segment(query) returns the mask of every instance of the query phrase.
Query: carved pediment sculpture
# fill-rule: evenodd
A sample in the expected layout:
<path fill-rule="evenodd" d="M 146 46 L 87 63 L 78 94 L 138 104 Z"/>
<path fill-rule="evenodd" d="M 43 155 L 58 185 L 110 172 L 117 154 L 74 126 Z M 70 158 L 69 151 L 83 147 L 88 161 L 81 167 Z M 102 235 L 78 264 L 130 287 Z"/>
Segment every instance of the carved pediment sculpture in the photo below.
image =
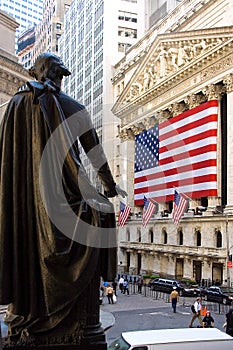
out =
<path fill-rule="evenodd" d="M 230 41 L 232 41 L 233 31 L 228 28 L 212 28 L 204 30 L 197 30 L 189 32 L 183 32 L 158 35 L 145 56 L 143 60 L 134 73 L 113 108 L 113 113 L 117 113 L 118 110 L 123 109 L 127 106 L 133 104 L 137 101 L 141 102 L 143 97 L 154 91 L 163 87 L 172 77 L 176 76 L 182 79 L 182 76 L 190 74 L 190 68 L 198 62 L 198 66 L 202 65 L 205 59 L 207 61 L 213 58 L 213 52 L 227 44 Z"/>

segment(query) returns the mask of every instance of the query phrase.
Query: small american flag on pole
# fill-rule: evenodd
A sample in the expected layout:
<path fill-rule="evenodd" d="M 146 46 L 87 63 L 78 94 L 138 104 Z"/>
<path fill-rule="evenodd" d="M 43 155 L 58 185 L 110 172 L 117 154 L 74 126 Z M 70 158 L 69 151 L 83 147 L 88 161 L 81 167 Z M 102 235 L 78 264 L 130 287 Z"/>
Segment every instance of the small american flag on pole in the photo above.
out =
<path fill-rule="evenodd" d="M 183 214 L 187 208 L 188 204 L 188 200 L 183 197 L 179 192 L 175 190 L 173 206 L 172 218 L 175 224 L 178 225 L 181 218 Z"/>
<path fill-rule="evenodd" d="M 142 219 L 143 227 L 147 227 L 146 226 L 149 221 L 151 217 L 157 210 L 157 202 L 153 201 L 149 199 L 147 199 L 144 195 L 144 201 L 143 214 Z"/>
<path fill-rule="evenodd" d="M 124 226 L 128 218 L 131 211 L 131 207 L 127 205 L 126 205 L 122 202 L 120 202 L 120 210 L 118 218 L 118 225 L 122 227 Z"/>

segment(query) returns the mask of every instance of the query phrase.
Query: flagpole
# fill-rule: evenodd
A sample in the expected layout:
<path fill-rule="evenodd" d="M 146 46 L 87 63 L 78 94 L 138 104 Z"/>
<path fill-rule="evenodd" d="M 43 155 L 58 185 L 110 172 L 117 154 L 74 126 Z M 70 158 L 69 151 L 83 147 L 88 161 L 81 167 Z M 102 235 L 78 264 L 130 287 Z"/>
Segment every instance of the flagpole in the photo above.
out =
<path fill-rule="evenodd" d="M 191 198 L 184 193 L 174 186 L 172 187 L 176 190 L 189 200 L 193 200 Z"/>

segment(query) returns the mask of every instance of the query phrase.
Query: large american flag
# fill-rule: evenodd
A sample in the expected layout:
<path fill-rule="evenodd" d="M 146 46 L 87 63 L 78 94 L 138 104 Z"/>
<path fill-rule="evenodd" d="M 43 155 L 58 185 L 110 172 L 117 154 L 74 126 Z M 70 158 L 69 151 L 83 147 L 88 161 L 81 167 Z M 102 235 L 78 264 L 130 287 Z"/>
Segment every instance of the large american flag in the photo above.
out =
<path fill-rule="evenodd" d="M 120 209 L 118 219 L 118 225 L 122 227 L 124 226 L 129 216 L 131 211 L 131 207 L 127 205 L 126 205 L 122 202 L 120 202 Z"/>
<path fill-rule="evenodd" d="M 188 205 L 188 200 L 181 194 L 177 191 L 175 189 L 174 198 L 173 209 L 172 214 L 172 218 L 175 224 L 178 225 L 181 218 L 186 209 L 187 209 Z"/>
<path fill-rule="evenodd" d="M 158 208 L 157 207 L 157 203 L 149 199 L 147 199 L 144 195 L 144 203 L 142 219 L 142 223 L 145 228 L 150 219 L 152 215 L 156 212 L 157 212 Z"/>
<path fill-rule="evenodd" d="M 148 198 L 154 199 L 160 203 L 169 201 L 174 199 L 174 188 L 187 195 L 190 198 L 197 198 L 209 196 L 217 196 L 217 130 L 218 100 L 211 100 L 181 114 L 167 120 L 158 125 L 137 135 L 135 139 L 135 164 L 134 195 L 135 205 L 143 205 L 144 195 Z"/>

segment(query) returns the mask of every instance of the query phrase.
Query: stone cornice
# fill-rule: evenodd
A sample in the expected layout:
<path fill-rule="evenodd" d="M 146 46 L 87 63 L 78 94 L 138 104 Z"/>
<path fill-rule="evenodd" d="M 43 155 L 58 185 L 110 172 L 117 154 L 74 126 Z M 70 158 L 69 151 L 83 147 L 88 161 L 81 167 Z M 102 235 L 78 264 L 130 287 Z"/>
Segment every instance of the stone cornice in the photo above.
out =
<path fill-rule="evenodd" d="M 20 64 L 9 59 L 8 58 L 1 55 L 0 56 L 0 65 L 2 68 L 3 69 L 5 68 L 13 72 L 15 72 L 15 74 L 19 73 L 21 75 L 25 77 L 25 79 L 28 79 L 30 77 L 28 71 Z"/>
<path fill-rule="evenodd" d="M 5 94 L 9 96 L 10 97 L 14 95 L 18 90 L 21 86 L 23 86 L 28 79 L 29 79 L 29 75 L 27 71 L 21 65 L 16 62 L 13 61 L 8 58 L 1 55 L 0 56 L 0 63 L 1 67 L 0 74 L 0 83 L 1 85 L 0 92 Z"/>
<path fill-rule="evenodd" d="M 0 21 L 3 26 L 8 28 L 14 31 L 19 27 L 19 23 L 12 17 L 3 11 L 0 10 Z"/>

